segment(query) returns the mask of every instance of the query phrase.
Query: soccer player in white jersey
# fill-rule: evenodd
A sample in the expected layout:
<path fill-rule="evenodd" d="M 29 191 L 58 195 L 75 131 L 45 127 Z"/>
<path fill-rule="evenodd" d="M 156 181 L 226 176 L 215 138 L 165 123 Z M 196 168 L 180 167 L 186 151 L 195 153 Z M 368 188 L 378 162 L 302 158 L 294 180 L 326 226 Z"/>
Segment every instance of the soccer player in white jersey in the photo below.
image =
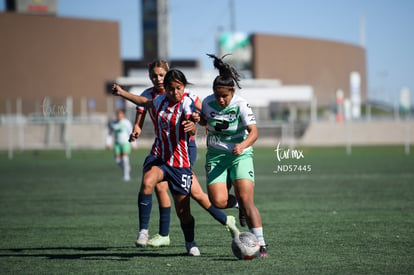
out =
<path fill-rule="evenodd" d="M 214 66 L 219 70 L 219 74 L 213 81 L 213 94 L 203 99 L 200 124 L 208 126 L 206 163 L 207 187 L 211 202 L 218 208 L 226 208 L 228 204 L 228 195 L 226 183 L 227 177 L 231 178 L 239 206 L 246 216 L 247 224 L 250 230 L 259 239 L 261 257 L 267 257 L 267 247 L 263 235 L 262 223 L 260 213 L 254 203 L 254 188 L 253 145 L 258 136 L 255 117 L 248 103 L 242 98 L 235 94 L 235 83 L 240 89 L 238 73 L 233 67 L 213 55 L 208 55 L 214 59 Z"/>
<path fill-rule="evenodd" d="M 171 202 L 168 193 L 168 184 L 166 181 L 156 185 L 155 190 L 159 205 L 159 232 L 150 238 L 144 234 L 139 234 L 135 243 L 137 247 L 149 246 L 154 247 L 166 246 L 170 245 L 169 231 Z M 226 214 L 212 205 L 207 195 L 202 189 L 197 178 L 193 173 L 191 192 L 191 197 L 195 200 L 218 221 L 222 224 L 225 225 L 232 235 L 237 234 L 239 232 L 235 224 L 235 220 L 233 216 L 226 216 Z M 168 63 L 163 60 L 155 60 L 149 64 L 148 69 L 149 76 L 153 86 L 143 91 L 140 95 L 152 100 L 166 93 L 163 83 L 165 75 L 169 69 Z M 129 140 L 133 141 L 138 138 L 141 133 L 146 113 L 145 107 L 137 106 L 137 111 L 134 129 Z M 196 159 L 197 153 L 196 143 L 194 137 L 190 135 L 190 139 L 188 144 L 190 157 L 190 164 L 193 165 Z M 196 95 L 185 88 L 183 93 L 193 101 L 195 107 L 199 112 L 201 109 L 201 101 Z M 157 121 L 152 118 L 153 126 L 157 125 Z"/>
<path fill-rule="evenodd" d="M 107 146 L 109 149 L 112 145 L 112 134 L 114 137 L 113 149 L 116 163 L 123 169 L 123 181 L 130 181 L 130 163 L 129 156 L 131 152 L 131 145 L 129 141 L 129 134 L 132 130 L 132 125 L 130 121 L 125 117 L 125 112 L 119 108 L 116 113 L 116 120 L 110 123 L 109 124 L 109 131 L 107 141 Z"/>

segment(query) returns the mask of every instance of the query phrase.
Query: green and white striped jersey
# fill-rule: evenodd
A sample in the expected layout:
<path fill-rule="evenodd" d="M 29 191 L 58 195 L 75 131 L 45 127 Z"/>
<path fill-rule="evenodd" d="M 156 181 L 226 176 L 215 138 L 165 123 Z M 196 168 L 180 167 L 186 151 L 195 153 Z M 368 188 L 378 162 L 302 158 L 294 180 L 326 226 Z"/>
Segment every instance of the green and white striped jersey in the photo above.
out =
<path fill-rule="evenodd" d="M 235 94 L 234 95 L 230 103 L 227 107 L 223 108 L 218 104 L 213 94 L 206 97 L 203 101 L 201 114 L 203 118 L 207 120 L 207 128 L 208 132 L 207 141 L 207 145 L 209 150 L 215 149 L 221 151 L 232 152 L 234 145 L 243 141 L 247 137 L 248 133 L 246 127 L 253 124 L 256 124 L 256 120 L 251 108 L 245 99 Z M 244 150 L 244 152 L 250 151 L 252 150 L 251 146 Z"/>
<path fill-rule="evenodd" d="M 132 126 L 131 122 L 128 119 L 124 118 L 122 120 L 118 121 L 117 120 L 113 121 L 110 125 L 110 131 L 114 133 L 115 139 L 115 144 L 121 144 L 129 142 L 129 136 L 132 132 Z"/>

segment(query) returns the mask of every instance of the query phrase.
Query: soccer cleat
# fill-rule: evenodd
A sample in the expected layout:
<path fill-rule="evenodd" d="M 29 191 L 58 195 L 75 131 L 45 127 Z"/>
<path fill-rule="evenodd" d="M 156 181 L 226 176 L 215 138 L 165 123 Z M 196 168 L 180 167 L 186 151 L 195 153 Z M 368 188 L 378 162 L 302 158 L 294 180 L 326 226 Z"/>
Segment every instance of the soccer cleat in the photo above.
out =
<path fill-rule="evenodd" d="M 147 246 L 148 238 L 148 233 L 146 233 L 140 232 L 135 243 L 136 247 L 145 247 Z"/>
<path fill-rule="evenodd" d="M 170 240 L 169 235 L 165 236 L 161 236 L 160 234 L 156 234 L 156 235 L 152 237 L 152 238 L 147 241 L 147 245 L 152 247 L 156 247 L 169 246 L 170 244 Z"/>
<path fill-rule="evenodd" d="M 239 220 L 240 226 L 245 227 L 247 224 L 246 217 L 243 211 L 239 208 Z"/>
<path fill-rule="evenodd" d="M 266 258 L 268 256 L 267 251 L 267 245 L 261 245 L 260 248 L 260 258 Z"/>
<path fill-rule="evenodd" d="M 237 235 L 241 234 L 236 225 L 236 221 L 234 217 L 232 216 L 227 216 L 226 227 L 228 231 L 230 231 L 231 234 L 233 238 Z"/>
<path fill-rule="evenodd" d="M 195 241 L 191 241 L 193 242 L 186 242 L 186 248 L 189 255 L 194 256 L 200 256 L 200 251 Z"/>

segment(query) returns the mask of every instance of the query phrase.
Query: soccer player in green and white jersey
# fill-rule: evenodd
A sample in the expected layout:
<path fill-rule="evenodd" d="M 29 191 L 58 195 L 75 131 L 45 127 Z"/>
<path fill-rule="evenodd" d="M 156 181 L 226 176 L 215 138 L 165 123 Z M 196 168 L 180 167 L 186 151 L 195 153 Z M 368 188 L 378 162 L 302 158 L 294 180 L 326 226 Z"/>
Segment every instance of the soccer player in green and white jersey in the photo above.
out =
<path fill-rule="evenodd" d="M 109 137 L 107 140 L 107 147 L 110 147 L 111 143 L 112 135 L 114 136 L 114 142 L 113 147 L 115 158 L 116 163 L 123 169 L 123 181 L 130 181 L 130 164 L 129 155 L 131 152 L 131 145 L 129 141 L 129 136 L 132 131 L 132 125 L 130 121 L 126 118 L 123 110 L 119 109 L 116 113 L 117 119 L 109 124 Z"/>
<path fill-rule="evenodd" d="M 258 136 L 255 117 L 248 103 L 242 98 L 235 94 L 235 84 L 239 87 L 239 75 L 235 69 L 214 55 L 208 55 L 214 59 L 214 66 L 220 71 L 213 83 L 213 94 L 203 99 L 200 124 L 207 125 L 207 141 L 206 170 L 208 194 L 213 205 L 219 208 L 226 208 L 228 204 L 227 177 L 231 179 L 240 209 L 246 216 L 247 224 L 250 230 L 259 239 L 261 257 L 267 257 L 267 247 L 263 235 L 262 223 L 260 213 L 254 203 L 254 188 L 253 145 Z"/>

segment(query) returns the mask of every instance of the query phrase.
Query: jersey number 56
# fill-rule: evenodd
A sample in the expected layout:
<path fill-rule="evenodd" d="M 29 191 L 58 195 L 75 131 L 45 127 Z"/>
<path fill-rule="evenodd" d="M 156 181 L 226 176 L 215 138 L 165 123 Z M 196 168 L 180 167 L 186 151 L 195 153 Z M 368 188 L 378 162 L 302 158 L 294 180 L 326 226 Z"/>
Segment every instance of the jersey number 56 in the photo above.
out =
<path fill-rule="evenodd" d="M 183 174 L 182 177 L 182 181 L 181 186 L 184 190 L 188 192 L 190 189 L 192 182 L 192 175 Z"/>

